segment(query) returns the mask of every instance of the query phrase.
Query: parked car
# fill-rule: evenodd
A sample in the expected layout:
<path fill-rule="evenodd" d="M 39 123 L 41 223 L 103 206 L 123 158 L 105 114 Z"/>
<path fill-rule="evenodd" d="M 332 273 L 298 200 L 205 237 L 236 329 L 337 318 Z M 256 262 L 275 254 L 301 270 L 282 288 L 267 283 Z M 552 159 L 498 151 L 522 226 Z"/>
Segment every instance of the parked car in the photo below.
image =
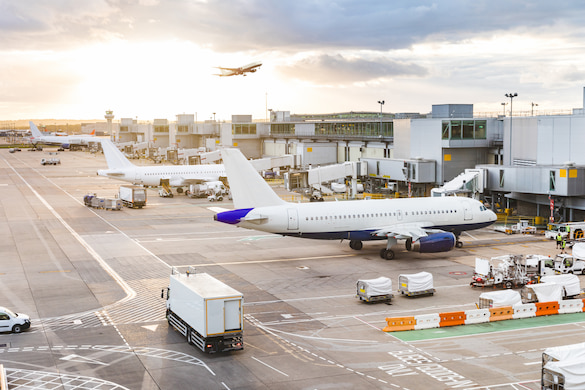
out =
<path fill-rule="evenodd" d="M 31 324 L 30 317 L 25 314 L 12 312 L 12 311 L 4 307 L 0 307 L 0 332 L 8 332 L 19 333 L 26 329 L 30 328 Z"/>

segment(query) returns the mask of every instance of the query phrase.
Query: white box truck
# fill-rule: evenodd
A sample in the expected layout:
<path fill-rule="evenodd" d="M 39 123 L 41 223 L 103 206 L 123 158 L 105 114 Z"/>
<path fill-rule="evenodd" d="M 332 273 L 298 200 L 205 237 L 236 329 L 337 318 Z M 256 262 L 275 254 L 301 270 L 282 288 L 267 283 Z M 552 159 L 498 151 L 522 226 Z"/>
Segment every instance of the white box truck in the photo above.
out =
<path fill-rule="evenodd" d="M 211 353 L 243 349 L 243 294 L 206 273 L 198 273 L 190 266 L 186 273 L 180 273 L 177 268 L 173 268 L 166 296 L 167 317 L 168 323 L 187 338 L 188 342 L 193 344 L 204 352 Z"/>
<path fill-rule="evenodd" d="M 147 198 L 146 188 L 138 186 L 132 185 L 119 186 L 119 198 L 122 202 L 124 206 L 132 208 L 141 208 L 146 206 Z"/>

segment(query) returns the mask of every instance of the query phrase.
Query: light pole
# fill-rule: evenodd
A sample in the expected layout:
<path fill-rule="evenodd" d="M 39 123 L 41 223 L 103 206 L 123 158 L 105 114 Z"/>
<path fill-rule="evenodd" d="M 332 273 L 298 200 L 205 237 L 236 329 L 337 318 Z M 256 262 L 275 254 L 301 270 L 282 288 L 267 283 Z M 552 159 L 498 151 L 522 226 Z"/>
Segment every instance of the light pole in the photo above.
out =
<path fill-rule="evenodd" d="M 380 126 L 379 135 L 381 135 L 383 134 L 382 129 L 382 123 L 383 105 L 386 103 L 384 102 L 386 101 L 382 100 L 377 102 L 381 105 L 380 118 Z"/>
<path fill-rule="evenodd" d="M 509 98 L 510 98 L 510 133 L 509 140 L 510 138 L 509 147 L 509 159 L 508 163 L 511 167 L 512 163 L 512 130 L 513 110 L 513 98 L 518 96 L 519 95 L 515 92 L 516 93 L 506 93 L 505 96 Z"/>
<path fill-rule="evenodd" d="M 506 102 L 502 102 L 501 104 L 503 108 L 503 114 L 504 118 L 506 116 L 505 112 L 505 108 L 508 103 Z"/>
<path fill-rule="evenodd" d="M 532 105 L 531 116 L 534 116 L 534 107 L 537 106 L 538 106 L 538 104 L 533 102 L 530 104 Z"/>

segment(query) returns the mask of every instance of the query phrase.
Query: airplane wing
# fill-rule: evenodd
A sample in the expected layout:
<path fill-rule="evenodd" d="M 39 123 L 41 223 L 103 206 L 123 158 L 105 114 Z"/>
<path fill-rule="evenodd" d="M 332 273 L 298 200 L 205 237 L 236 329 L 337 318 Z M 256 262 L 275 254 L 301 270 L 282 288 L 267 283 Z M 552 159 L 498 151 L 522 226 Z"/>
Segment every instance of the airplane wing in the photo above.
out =
<path fill-rule="evenodd" d="M 426 237 L 433 230 L 435 232 L 441 230 L 434 229 L 426 229 L 425 226 L 432 226 L 432 222 L 417 222 L 415 223 L 408 223 L 392 225 L 376 230 L 372 234 L 377 236 L 384 237 L 393 237 L 397 239 L 404 239 L 411 238 L 414 242 L 418 241 L 422 237 Z"/>

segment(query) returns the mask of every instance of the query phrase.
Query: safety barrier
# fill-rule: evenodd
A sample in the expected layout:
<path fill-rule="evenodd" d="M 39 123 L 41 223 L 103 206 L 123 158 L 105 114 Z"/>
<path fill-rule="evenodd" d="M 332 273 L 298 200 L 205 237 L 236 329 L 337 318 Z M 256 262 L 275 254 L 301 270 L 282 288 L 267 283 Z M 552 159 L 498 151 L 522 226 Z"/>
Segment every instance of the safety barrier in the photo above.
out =
<path fill-rule="evenodd" d="M 439 313 L 440 321 L 439 326 L 441 327 L 461 325 L 465 324 L 466 315 L 464 311 L 459 311 L 456 312 Z"/>
<path fill-rule="evenodd" d="M 472 309 L 474 310 L 469 310 L 465 311 L 466 318 L 465 320 L 465 324 L 472 324 L 485 323 L 489 322 L 490 317 L 490 313 L 488 309 Z"/>
<path fill-rule="evenodd" d="M 400 317 L 386 318 L 387 326 L 382 330 L 385 332 L 401 331 L 408 330 L 414 330 L 416 322 L 414 315 L 409 317 Z"/>
<path fill-rule="evenodd" d="M 425 314 L 408 317 L 394 317 L 386 318 L 387 324 L 383 331 L 388 332 L 410 330 L 417 330 L 462 325 L 483 323 L 513 319 L 518 319 L 557 314 L 561 314 L 585 312 L 585 299 L 572 299 L 568 300 L 536 303 L 529 303 L 510 306 L 486 309 L 478 309 L 455 312 Z"/>
<path fill-rule="evenodd" d="M 514 310 L 512 306 L 504 306 L 506 307 L 501 307 L 487 309 L 490 311 L 490 322 L 497 321 L 513 319 Z"/>
<path fill-rule="evenodd" d="M 559 313 L 559 302 L 555 301 L 551 301 L 553 302 L 539 302 L 535 303 L 536 309 L 537 309 L 536 314 L 536 316 L 543 316 L 557 314 Z"/>
<path fill-rule="evenodd" d="M 424 314 L 415 316 L 416 323 L 415 326 L 415 330 L 424 329 L 436 328 L 440 327 L 440 318 L 439 314 L 433 313 L 435 314 Z"/>
<path fill-rule="evenodd" d="M 514 319 L 528 318 L 535 317 L 536 315 L 536 307 L 534 303 L 524 303 L 526 304 L 521 304 L 513 306 L 514 311 L 513 318 Z"/>
<path fill-rule="evenodd" d="M 582 312 L 584 304 L 582 300 L 564 300 L 559 302 L 559 306 L 558 313 L 561 314 L 565 314 Z"/>

